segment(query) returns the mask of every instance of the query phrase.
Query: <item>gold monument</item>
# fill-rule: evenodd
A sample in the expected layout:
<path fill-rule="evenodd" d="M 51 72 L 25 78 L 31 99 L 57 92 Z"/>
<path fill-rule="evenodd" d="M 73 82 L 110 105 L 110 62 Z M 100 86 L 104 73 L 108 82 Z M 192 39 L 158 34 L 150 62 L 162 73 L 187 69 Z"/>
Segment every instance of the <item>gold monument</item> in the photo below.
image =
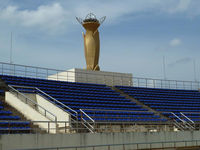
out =
<path fill-rule="evenodd" d="M 84 18 L 86 19 L 82 20 L 81 18 L 76 18 L 81 25 L 85 28 L 86 32 L 85 35 L 83 32 L 84 43 L 85 57 L 87 66 L 87 70 L 99 71 L 100 69 L 98 62 L 99 64 L 99 62 L 100 44 L 98 28 L 104 21 L 106 17 L 105 16 L 101 18 L 98 20 L 94 14 L 90 13 Z"/>

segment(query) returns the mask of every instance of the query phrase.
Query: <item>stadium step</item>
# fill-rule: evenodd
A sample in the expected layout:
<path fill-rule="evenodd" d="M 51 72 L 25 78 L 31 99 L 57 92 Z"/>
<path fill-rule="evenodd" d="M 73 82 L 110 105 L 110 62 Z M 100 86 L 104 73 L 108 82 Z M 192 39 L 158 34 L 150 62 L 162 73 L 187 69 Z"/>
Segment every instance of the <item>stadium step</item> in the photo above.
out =
<path fill-rule="evenodd" d="M 130 96 L 121 90 L 116 87 L 112 86 L 109 87 L 113 89 L 112 90 L 116 91 L 116 92 L 120 93 L 120 95 L 125 97 L 126 99 L 130 99 L 130 100 L 138 105 L 142 106 L 143 109 L 146 109 L 150 112 L 154 113 L 154 114 L 159 116 L 162 118 L 160 119 L 165 119 L 169 120 L 169 118 L 165 116 L 161 113 L 153 109 L 146 105 L 134 98 Z"/>

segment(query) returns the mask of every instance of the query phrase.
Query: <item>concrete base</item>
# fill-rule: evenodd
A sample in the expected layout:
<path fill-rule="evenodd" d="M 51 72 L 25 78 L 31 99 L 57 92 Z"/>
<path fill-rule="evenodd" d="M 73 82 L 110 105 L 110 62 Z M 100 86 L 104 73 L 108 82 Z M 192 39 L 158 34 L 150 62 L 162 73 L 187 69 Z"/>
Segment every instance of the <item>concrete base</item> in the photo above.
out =
<path fill-rule="evenodd" d="M 90 71 L 82 69 L 74 68 L 69 70 L 68 70 L 65 72 L 60 72 L 54 75 L 52 75 L 48 76 L 48 79 L 63 81 L 76 82 L 89 83 L 104 84 L 112 86 L 116 85 L 131 86 L 133 85 L 132 76 L 132 74 L 130 73 L 119 73 L 115 72 L 97 71 Z"/>
<path fill-rule="evenodd" d="M 4 135 L 0 135 L 0 150 L 26 149 L 30 148 L 34 149 L 35 148 L 58 147 L 80 146 L 95 145 L 118 144 L 125 144 L 125 150 L 138 149 L 149 149 L 151 146 L 151 149 L 156 148 L 161 148 L 172 147 L 177 146 L 175 147 L 194 146 L 200 145 L 200 131 L 184 131 L 182 132 L 154 132 L 156 133 L 148 132 L 139 132 L 107 133 L 90 133 L 68 134 L 24 134 Z M 110 150 L 123 150 L 123 145 L 119 146 L 111 147 Z M 110 149 L 106 146 L 104 147 L 95 147 L 95 150 L 104 150 Z M 190 141 L 192 140 L 199 140 L 196 142 L 178 142 L 176 141 Z M 124 143 L 144 143 L 142 144 L 137 144 L 127 145 Z M 78 150 L 92 150 L 92 148 L 84 148 Z M 153 144 L 143 144 L 146 143 L 151 143 L 153 142 L 158 142 Z M 76 150 L 74 148 L 66 150 Z M 177 142 L 176 144 L 174 145 L 174 142 Z M 163 144 L 162 142 L 167 142 Z"/>

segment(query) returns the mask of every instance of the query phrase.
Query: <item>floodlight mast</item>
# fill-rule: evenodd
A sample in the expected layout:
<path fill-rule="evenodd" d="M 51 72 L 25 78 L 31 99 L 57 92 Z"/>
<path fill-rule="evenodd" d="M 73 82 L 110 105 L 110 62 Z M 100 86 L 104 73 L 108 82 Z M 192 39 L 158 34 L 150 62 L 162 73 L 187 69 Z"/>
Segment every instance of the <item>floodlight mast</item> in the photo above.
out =
<path fill-rule="evenodd" d="M 87 66 L 87 70 L 100 71 L 99 62 L 100 45 L 99 34 L 98 27 L 105 21 L 106 17 L 106 16 L 103 17 L 98 20 L 94 14 L 92 13 L 88 13 L 90 14 L 87 14 L 84 20 L 78 17 L 76 17 L 77 21 L 85 28 L 86 32 L 85 35 L 83 32 L 84 43 L 85 57 Z"/>

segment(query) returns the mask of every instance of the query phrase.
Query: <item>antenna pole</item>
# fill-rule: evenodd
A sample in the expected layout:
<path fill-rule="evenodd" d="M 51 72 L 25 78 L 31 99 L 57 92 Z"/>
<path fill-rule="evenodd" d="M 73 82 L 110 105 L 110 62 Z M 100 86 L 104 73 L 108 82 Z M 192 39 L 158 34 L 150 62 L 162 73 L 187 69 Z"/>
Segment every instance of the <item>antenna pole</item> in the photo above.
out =
<path fill-rule="evenodd" d="M 197 81 L 196 74 L 196 63 L 194 58 L 193 62 L 194 72 L 194 81 Z"/>
<path fill-rule="evenodd" d="M 12 64 L 12 48 L 13 50 L 12 45 L 12 31 L 11 33 L 10 46 L 10 64 Z"/>
<path fill-rule="evenodd" d="M 163 56 L 163 72 L 164 78 L 166 81 L 166 73 L 165 60 L 165 56 Z"/>

